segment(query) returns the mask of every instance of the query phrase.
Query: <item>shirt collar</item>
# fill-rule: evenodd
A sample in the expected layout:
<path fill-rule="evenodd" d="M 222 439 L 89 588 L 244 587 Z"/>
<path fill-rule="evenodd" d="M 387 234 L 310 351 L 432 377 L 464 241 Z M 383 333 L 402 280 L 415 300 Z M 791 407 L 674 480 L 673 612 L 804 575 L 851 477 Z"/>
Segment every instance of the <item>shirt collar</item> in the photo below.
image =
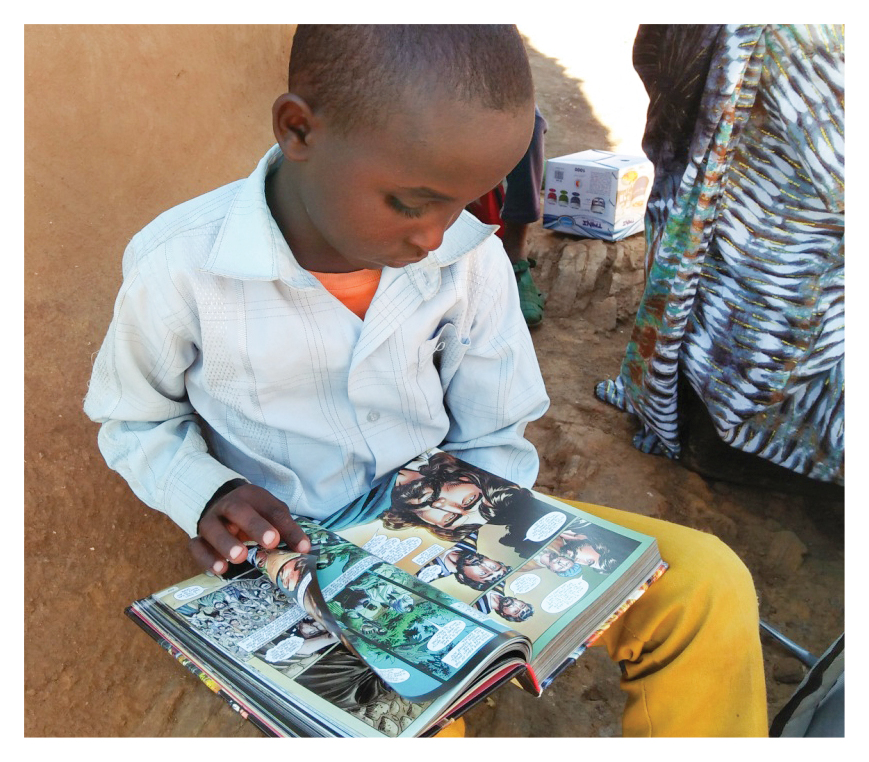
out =
<path fill-rule="evenodd" d="M 279 146 L 275 145 L 266 153 L 250 176 L 242 181 L 239 189 L 230 206 L 209 257 L 203 269 L 218 275 L 241 279 L 264 280 L 279 280 L 298 288 L 311 288 L 317 286 L 316 278 L 298 264 L 269 210 L 265 196 L 265 180 L 271 169 L 282 157 Z M 441 268 L 452 264 L 481 243 L 497 230 L 497 226 L 484 224 L 468 213 L 464 211 L 446 232 L 441 246 L 420 262 L 401 268 L 425 299 L 431 298 L 440 288 Z"/>

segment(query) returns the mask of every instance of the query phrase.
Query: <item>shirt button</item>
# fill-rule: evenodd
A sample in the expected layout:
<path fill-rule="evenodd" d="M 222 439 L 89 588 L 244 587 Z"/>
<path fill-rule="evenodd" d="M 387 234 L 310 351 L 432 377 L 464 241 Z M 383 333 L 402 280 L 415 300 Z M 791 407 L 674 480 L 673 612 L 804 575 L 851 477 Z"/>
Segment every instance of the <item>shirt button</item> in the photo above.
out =
<path fill-rule="evenodd" d="M 370 422 L 375 422 L 379 419 L 380 415 L 379 412 L 375 411 L 370 411 L 367 416 L 367 420 Z"/>

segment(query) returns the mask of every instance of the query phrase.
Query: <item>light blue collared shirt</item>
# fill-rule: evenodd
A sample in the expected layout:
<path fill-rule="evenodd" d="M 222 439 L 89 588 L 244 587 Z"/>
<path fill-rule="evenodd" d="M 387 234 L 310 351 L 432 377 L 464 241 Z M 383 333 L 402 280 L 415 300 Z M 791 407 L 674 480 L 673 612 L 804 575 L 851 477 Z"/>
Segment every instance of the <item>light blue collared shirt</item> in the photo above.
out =
<path fill-rule="evenodd" d="M 297 263 L 266 204 L 265 177 L 282 155 L 275 145 L 250 176 L 166 211 L 133 238 L 123 257 L 124 278 L 109 331 L 97 357 L 84 409 L 88 416 L 101 424 L 98 444 L 109 466 L 120 473 L 143 502 L 167 514 L 192 537 L 205 502 L 229 479 L 242 477 L 272 492 L 296 514 L 323 519 L 369 490 L 375 482 L 427 449 L 437 447 L 523 486 L 532 486 L 539 468 L 535 447 L 524 438 L 525 425 L 543 414 L 549 405 L 531 339 L 520 310 L 513 271 L 494 230 L 465 212 L 446 232 L 441 247 L 420 262 L 400 269 L 384 268 L 378 289 L 363 322 Z"/>

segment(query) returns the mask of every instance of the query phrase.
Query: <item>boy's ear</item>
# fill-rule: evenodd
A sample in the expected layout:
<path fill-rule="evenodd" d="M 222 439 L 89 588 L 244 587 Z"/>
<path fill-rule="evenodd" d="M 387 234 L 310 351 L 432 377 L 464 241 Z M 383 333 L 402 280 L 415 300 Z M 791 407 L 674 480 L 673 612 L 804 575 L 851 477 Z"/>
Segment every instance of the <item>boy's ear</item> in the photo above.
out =
<path fill-rule="evenodd" d="M 273 105 L 272 112 L 274 134 L 284 156 L 289 160 L 304 161 L 307 157 L 309 149 L 308 137 L 317 120 L 314 116 L 310 107 L 304 99 L 292 93 L 285 93 L 277 98 Z"/>

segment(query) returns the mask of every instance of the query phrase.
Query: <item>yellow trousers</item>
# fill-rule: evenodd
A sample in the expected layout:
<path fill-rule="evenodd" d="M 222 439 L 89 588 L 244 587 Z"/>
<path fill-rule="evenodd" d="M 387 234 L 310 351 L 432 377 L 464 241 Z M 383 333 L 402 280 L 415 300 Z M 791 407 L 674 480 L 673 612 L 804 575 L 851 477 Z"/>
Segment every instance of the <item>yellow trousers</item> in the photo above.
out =
<path fill-rule="evenodd" d="M 657 538 L 660 552 L 671 568 L 597 641 L 622 668 L 621 686 L 628 696 L 622 723 L 623 736 L 714 737 L 763 736 L 768 735 L 766 695 L 760 639 L 758 603 L 751 575 L 737 555 L 716 537 L 690 528 L 620 510 L 576 505 L 601 518 Z"/>
<path fill-rule="evenodd" d="M 683 526 L 619 510 L 570 503 L 601 518 L 657 538 L 660 552 L 671 568 L 597 641 L 622 668 L 621 688 L 628 694 L 621 727 L 625 737 L 727 737 L 766 736 L 768 732 L 766 696 L 759 630 L 757 597 L 750 573 L 740 559 L 728 547 L 714 536 Z M 463 736 L 464 724 L 455 723 L 444 730 L 442 737 Z"/>

